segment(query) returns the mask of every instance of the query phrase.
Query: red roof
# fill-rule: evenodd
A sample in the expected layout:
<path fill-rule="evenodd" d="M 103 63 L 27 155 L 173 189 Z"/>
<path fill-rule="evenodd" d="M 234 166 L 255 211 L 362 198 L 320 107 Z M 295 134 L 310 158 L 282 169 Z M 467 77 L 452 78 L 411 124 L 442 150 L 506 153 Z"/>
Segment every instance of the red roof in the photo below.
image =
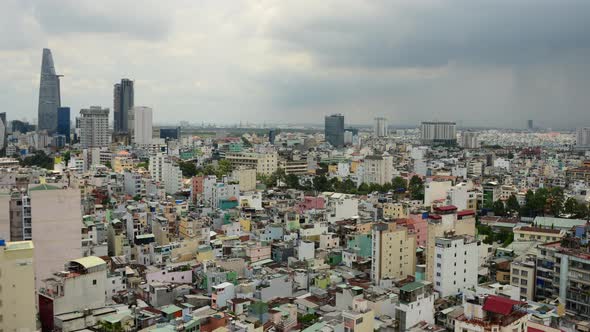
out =
<path fill-rule="evenodd" d="M 535 328 L 528 326 L 527 327 L 527 332 L 546 332 L 540 329 Z"/>
<path fill-rule="evenodd" d="M 457 207 L 453 205 L 447 205 L 449 206 L 443 206 L 437 207 L 436 206 L 435 211 L 453 211 L 457 210 Z"/>
<path fill-rule="evenodd" d="M 429 219 L 442 219 L 442 216 L 438 215 L 429 215 L 429 217 L 428 215 Z"/>
<path fill-rule="evenodd" d="M 493 295 L 489 295 L 486 299 L 484 303 L 483 310 L 503 315 L 509 315 L 513 311 L 512 309 L 514 305 L 524 304 L 524 302 L 517 301 L 507 298 Z"/>
<path fill-rule="evenodd" d="M 462 216 L 475 215 L 475 211 L 471 210 L 463 210 L 458 212 L 457 211 L 457 216 Z"/>

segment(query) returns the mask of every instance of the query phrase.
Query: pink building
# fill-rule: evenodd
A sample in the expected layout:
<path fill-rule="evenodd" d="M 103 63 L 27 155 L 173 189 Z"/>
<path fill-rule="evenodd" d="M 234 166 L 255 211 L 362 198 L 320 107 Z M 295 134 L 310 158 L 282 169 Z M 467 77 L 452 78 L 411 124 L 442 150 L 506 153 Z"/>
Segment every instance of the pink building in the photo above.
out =
<path fill-rule="evenodd" d="M 323 197 L 305 196 L 302 202 L 300 202 L 297 206 L 297 211 L 300 213 L 304 213 L 302 212 L 310 210 L 315 209 L 324 209 L 325 207 L 325 202 Z"/>
<path fill-rule="evenodd" d="M 254 262 L 266 259 L 270 259 L 271 255 L 271 247 L 269 246 L 261 246 L 258 242 L 258 244 L 251 246 L 249 246 L 246 250 L 246 256 L 249 258 L 250 262 Z"/>
<path fill-rule="evenodd" d="M 416 234 L 416 245 L 422 247 L 426 247 L 427 237 L 427 233 L 428 229 L 427 224 L 427 220 L 422 218 L 422 214 L 409 214 L 409 218 L 405 219 L 407 228 L 413 233 Z"/>

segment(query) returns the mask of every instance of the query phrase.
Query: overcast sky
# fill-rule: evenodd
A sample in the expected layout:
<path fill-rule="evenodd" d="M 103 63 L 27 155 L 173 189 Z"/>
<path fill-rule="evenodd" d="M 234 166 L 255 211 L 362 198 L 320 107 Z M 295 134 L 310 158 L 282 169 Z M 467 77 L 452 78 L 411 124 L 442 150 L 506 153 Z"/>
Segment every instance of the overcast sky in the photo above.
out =
<path fill-rule="evenodd" d="M 386 116 L 393 125 L 416 124 L 423 120 L 452 120 L 467 126 L 525 127 L 527 119 L 534 119 L 539 126 L 558 128 L 590 125 L 590 1 L 586 0 L 427 0 L 385 1 L 311 0 L 185 0 L 126 1 L 122 0 L 1 0 L 0 8 L 0 104 L 10 119 L 36 120 L 40 64 L 43 46 L 52 49 L 57 72 L 62 74 L 62 104 L 72 107 L 74 113 L 87 106 L 98 105 L 112 108 L 112 85 L 125 76 L 135 80 L 135 104 L 154 107 L 155 122 L 168 123 L 186 120 L 196 123 L 278 122 L 321 123 L 324 115 L 335 112 L 344 113 L 347 123 L 371 123 L 374 116 Z"/>

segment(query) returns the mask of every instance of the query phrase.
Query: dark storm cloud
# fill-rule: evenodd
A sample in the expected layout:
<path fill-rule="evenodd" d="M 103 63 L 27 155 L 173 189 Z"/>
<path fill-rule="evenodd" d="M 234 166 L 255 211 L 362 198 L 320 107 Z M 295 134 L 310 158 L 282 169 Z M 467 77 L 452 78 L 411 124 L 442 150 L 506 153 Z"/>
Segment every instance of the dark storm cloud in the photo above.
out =
<path fill-rule="evenodd" d="M 369 15 L 339 15 L 337 8 L 331 16 L 316 16 L 312 13 L 307 17 L 297 21 L 283 20 L 275 22 L 271 35 L 285 51 L 308 51 L 323 65 L 333 66 L 388 67 L 423 67 L 442 66 L 455 62 L 475 64 L 523 64 L 550 61 L 558 54 L 590 48 L 590 0 L 520 0 L 516 1 L 500 0 L 461 0 L 424 3 L 420 1 L 404 3 L 386 0 L 367 2 Z M 347 2 L 343 3 L 336 7 L 345 8 Z"/>

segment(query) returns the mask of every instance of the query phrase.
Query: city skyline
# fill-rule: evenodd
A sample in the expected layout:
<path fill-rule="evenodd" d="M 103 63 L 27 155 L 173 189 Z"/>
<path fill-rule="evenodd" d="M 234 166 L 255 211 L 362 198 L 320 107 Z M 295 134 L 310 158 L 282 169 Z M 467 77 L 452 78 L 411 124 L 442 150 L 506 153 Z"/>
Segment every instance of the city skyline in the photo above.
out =
<path fill-rule="evenodd" d="M 369 123 L 377 116 L 387 117 L 391 125 L 416 125 L 433 117 L 450 121 L 462 120 L 465 126 L 480 126 L 522 128 L 529 118 L 541 127 L 570 128 L 587 124 L 585 114 L 590 101 L 584 89 L 590 68 L 587 55 L 590 3 L 574 0 L 559 10 L 553 1 L 526 1 L 516 4 L 452 1 L 438 3 L 380 2 L 347 2 L 339 14 L 327 9 L 340 4 L 282 4 L 246 1 L 235 4 L 178 2 L 178 11 L 165 4 L 151 2 L 139 9 L 116 2 L 102 10 L 86 2 L 49 1 L 37 4 L 10 1 L 1 15 L 5 22 L 26 37 L 19 41 L 4 35 L 0 41 L 0 61 L 11 70 L 0 81 L 0 86 L 6 93 L 0 100 L 11 110 L 8 118 L 35 118 L 37 97 L 39 49 L 51 47 L 62 74 L 63 102 L 76 111 L 94 104 L 112 108 L 112 85 L 125 76 L 137 82 L 137 104 L 154 107 L 154 122 L 172 123 L 187 119 L 220 123 L 247 121 L 254 115 L 260 121 L 294 122 L 303 118 L 319 124 L 325 115 L 342 112 L 350 123 Z M 51 12 L 58 5 L 67 15 L 58 19 Z M 137 11 L 137 20 L 121 14 L 130 10 Z"/>

